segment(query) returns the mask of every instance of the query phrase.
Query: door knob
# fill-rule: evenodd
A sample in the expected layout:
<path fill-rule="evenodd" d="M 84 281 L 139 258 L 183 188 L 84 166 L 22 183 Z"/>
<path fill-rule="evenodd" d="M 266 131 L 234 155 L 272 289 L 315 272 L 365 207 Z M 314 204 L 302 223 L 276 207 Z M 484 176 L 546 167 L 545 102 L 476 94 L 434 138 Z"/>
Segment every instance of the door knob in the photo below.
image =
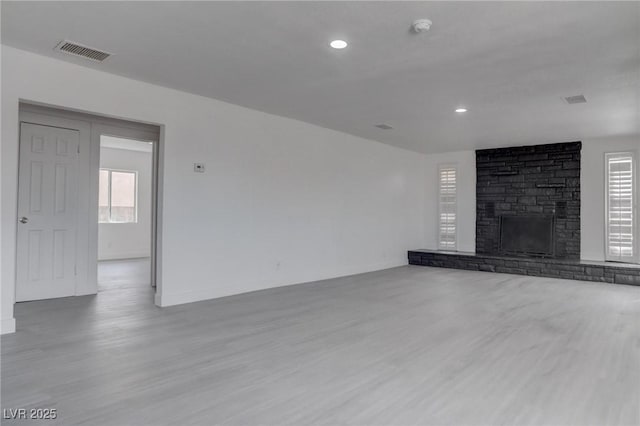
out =
<path fill-rule="evenodd" d="M 28 223 L 28 218 L 26 217 L 21 217 L 19 220 L 20 223 L 24 224 Z"/>

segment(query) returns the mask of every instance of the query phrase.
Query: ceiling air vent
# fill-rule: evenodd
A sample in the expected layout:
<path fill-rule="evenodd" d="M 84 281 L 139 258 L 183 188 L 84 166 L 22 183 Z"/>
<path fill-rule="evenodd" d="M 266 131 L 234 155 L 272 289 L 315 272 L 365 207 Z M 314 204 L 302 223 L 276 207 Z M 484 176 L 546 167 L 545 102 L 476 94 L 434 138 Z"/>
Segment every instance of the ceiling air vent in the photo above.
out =
<path fill-rule="evenodd" d="M 584 95 L 577 95 L 573 96 L 565 97 L 564 99 L 567 103 L 568 104 L 573 104 L 586 103 L 587 101 Z"/>
<path fill-rule="evenodd" d="M 374 126 L 380 129 L 387 130 L 393 129 L 393 127 L 386 124 L 378 124 Z"/>
<path fill-rule="evenodd" d="M 64 40 L 56 46 L 54 50 L 60 51 L 69 54 L 82 57 L 88 59 L 99 62 L 101 62 L 108 58 L 112 54 L 78 44 L 74 42 Z"/>

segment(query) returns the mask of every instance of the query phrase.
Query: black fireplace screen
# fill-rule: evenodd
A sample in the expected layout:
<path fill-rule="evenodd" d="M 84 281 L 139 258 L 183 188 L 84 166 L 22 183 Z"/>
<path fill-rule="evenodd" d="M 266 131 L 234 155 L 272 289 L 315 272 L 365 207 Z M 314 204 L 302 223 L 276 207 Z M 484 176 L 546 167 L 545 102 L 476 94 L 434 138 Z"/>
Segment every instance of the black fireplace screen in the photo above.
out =
<path fill-rule="evenodd" d="M 549 256 L 554 254 L 554 218 L 551 216 L 501 216 L 500 221 L 500 251 L 506 254 Z"/>

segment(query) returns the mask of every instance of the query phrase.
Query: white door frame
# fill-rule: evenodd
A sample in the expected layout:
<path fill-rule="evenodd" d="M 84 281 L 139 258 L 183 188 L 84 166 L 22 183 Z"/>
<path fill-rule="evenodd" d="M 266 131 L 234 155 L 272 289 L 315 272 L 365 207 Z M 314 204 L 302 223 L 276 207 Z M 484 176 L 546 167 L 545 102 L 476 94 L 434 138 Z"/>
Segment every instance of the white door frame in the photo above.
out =
<path fill-rule="evenodd" d="M 91 137 L 92 145 L 97 147 L 98 154 L 97 159 L 97 166 L 92 166 L 92 171 L 97 171 L 100 167 L 100 139 L 101 135 L 106 135 L 139 141 L 152 142 L 152 151 L 151 204 L 151 242 L 151 286 L 156 288 L 156 254 L 157 236 L 156 238 L 157 222 L 157 164 L 159 139 L 160 135 L 158 131 L 154 131 L 144 128 L 124 127 L 116 124 L 96 123 L 92 125 Z M 97 189 L 93 195 L 92 203 L 95 207 L 95 217 L 98 218 L 98 193 Z M 94 188 L 98 188 L 98 173 L 92 173 L 91 178 L 95 180 L 92 184 Z M 90 254 L 97 259 L 97 245 L 98 241 L 96 237 L 95 252 Z M 98 226 L 96 223 L 96 236 Z"/>
<path fill-rule="evenodd" d="M 87 113 L 71 111 L 54 107 L 47 107 L 21 102 L 19 106 L 19 121 L 58 127 L 62 127 L 80 130 L 79 177 L 78 229 L 77 240 L 77 272 L 76 296 L 92 294 L 96 294 L 98 289 L 97 281 L 98 219 L 98 184 L 100 161 L 100 129 L 117 129 L 120 135 L 140 135 L 144 138 L 152 137 L 153 145 L 152 222 L 152 285 L 156 286 L 156 291 L 161 289 L 160 285 L 161 280 L 159 256 L 161 239 L 159 234 L 161 213 L 160 209 L 161 193 L 161 161 L 162 157 L 161 130 L 160 126 L 106 117 Z"/>

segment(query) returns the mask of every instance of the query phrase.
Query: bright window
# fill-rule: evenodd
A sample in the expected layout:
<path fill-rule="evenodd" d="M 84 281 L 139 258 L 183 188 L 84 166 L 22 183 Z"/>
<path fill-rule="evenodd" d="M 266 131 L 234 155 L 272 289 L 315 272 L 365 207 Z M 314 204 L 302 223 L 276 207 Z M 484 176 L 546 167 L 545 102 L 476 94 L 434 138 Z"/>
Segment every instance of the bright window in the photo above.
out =
<path fill-rule="evenodd" d="M 100 169 L 99 180 L 99 223 L 132 223 L 137 222 L 137 172 L 105 169 Z"/>
<path fill-rule="evenodd" d="M 630 153 L 612 153 L 606 155 L 606 260 L 632 262 L 637 260 L 636 222 L 635 177 L 636 168 L 634 155 Z"/>
<path fill-rule="evenodd" d="M 439 221 L 438 225 L 439 229 L 439 249 L 446 250 L 456 250 L 457 205 L 457 170 L 455 166 L 447 165 L 448 166 L 441 165 L 438 170 L 439 182 Z"/>

